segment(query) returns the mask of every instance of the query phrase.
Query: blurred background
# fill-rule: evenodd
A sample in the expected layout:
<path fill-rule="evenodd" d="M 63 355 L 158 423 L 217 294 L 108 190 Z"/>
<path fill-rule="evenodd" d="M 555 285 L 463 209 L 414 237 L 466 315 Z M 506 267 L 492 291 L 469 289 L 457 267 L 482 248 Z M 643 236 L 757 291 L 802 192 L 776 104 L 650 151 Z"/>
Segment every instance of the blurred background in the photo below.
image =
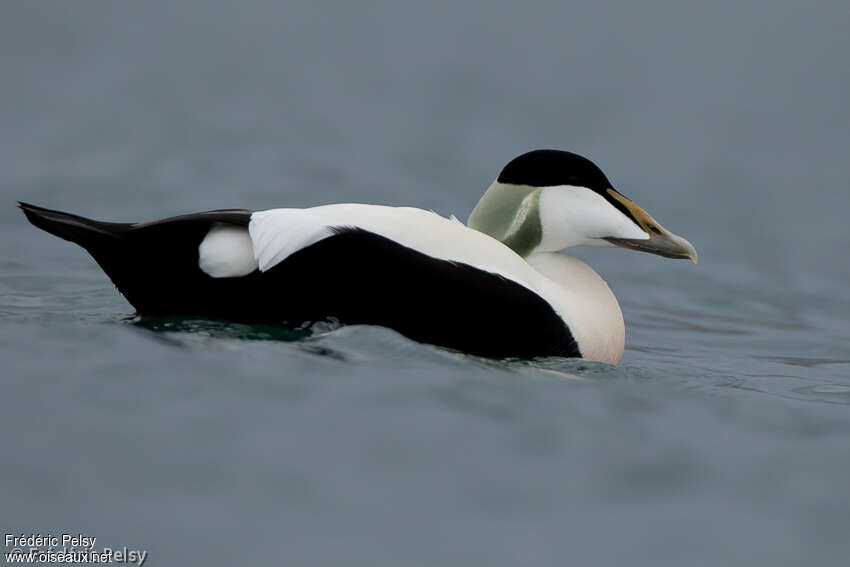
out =
<path fill-rule="evenodd" d="M 850 134 L 850 3 L 837 1 L 595 2 L 212 2 L 6 2 L 0 9 L 0 234 L 6 244 L 0 270 L 3 359 L 0 448 L 4 458 L 0 522 L 8 532 L 81 531 L 109 545 L 149 549 L 151 564 L 316 563 L 379 565 L 620 564 L 844 564 L 849 554 L 850 328 L 848 189 Z M 83 251 L 29 227 L 13 203 L 23 200 L 104 220 L 139 221 L 214 208 L 304 206 L 343 201 L 418 206 L 464 219 L 505 162 L 529 149 L 550 147 L 578 152 L 599 164 L 617 188 L 699 249 L 699 266 L 621 250 L 577 251 L 607 279 L 622 302 L 628 330 L 626 357 L 618 368 L 559 361 L 506 365 L 473 360 L 412 343 L 384 329 L 347 329 L 303 343 L 269 342 L 264 331 L 207 322 L 133 323 L 131 310 Z"/>

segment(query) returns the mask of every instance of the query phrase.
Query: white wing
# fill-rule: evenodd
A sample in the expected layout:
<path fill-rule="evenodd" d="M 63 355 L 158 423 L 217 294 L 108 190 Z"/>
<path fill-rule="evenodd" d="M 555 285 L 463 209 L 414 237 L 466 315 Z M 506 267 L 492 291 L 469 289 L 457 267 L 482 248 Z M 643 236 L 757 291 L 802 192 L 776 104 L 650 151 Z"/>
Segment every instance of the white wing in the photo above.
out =
<path fill-rule="evenodd" d="M 540 276 L 528 263 L 503 244 L 482 233 L 428 211 L 414 208 L 356 204 L 336 204 L 304 209 L 276 209 L 254 212 L 249 227 L 255 257 L 261 271 L 267 271 L 294 253 L 333 234 L 333 227 L 356 227 L 385 237 L 420 252 L 439 259 L 465 263 L 501 275 L 535 290 Z"/>
<path fill-rule="evenodd" d="M 249 225 L 249 232 L 253 245 L 253 253 L 260 270 L 264 272 L 278 264 L 294 253 L 315 243 L 333 234 L 329 220 L 309 209 L 292 209 L 282 208 L 252 213 Z"/>

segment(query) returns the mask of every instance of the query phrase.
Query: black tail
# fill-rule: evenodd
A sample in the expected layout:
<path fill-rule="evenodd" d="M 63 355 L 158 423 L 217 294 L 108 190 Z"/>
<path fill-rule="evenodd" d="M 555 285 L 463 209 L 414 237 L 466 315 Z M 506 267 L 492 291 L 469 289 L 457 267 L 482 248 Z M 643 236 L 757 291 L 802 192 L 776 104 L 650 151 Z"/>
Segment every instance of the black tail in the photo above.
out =
<path fill-rule="evenodd" d="M 86 249 L 96 257 L 98 252 L 104 247 L 114 243 L 130 228 L 131 224 L 101 222 L 75 215 L 32 205 L 24 202 L 19 202 L 19 206 L 32 224 L 37 227 L 60 238 L 76 243 Z"/>
<path fill-rule="evenodd" d="M 122 223 L 111 223 L 92 220 L 80 216 L 36 206 L 19 201 L 19 206 L 33 225 L 51 234 L 79 245 L 87 250 L 126 298 L 125 283 L 128 279 L 126 266 L 120 261 L 120 251 L 126 247 L 125 236 L 133 225 Z"/>
<path fill-rule="evenodd" d="M 143 223 L 114 223 L 91 220 L 83 217 L 19 202 L 19 206 L 32 224 L 58 237 L 75 243 L 86 249 L 129 302 L 142 314 L 214 314 L 221 297 L 225 297 L 232 292 L 232 283 L 211 278 L 198 267 L 198 246 L 215 222 L 247 227 L 252 211 L 234 209 L 204 212 Z"/>

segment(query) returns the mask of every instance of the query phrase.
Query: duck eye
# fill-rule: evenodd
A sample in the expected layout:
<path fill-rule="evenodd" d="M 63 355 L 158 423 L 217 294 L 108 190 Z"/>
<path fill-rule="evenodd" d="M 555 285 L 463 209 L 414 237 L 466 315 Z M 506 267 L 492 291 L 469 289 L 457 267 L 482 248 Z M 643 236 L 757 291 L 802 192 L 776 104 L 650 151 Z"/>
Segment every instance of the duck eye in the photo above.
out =
<path fill-rule="evenodd" d="M 652 233 L 657 235 L 661 233 L 660 229 L 654 224 L 649 224 L 647 225 L 647 229 Z"/>

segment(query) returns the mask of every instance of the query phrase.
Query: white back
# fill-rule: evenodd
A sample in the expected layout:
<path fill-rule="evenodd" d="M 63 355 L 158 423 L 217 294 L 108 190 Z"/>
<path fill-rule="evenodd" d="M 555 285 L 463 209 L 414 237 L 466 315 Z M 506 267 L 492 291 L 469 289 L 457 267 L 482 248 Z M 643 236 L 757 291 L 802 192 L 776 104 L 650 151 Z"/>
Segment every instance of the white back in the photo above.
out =
<path fill-rule="evenodd" d="M 249 228 L 256 258 L 262 271 L 268 270 L 296 251 L 332 235 L 332 227 L 357 227 L 390 239 L 402 245 L 439 259 L 462 262 L 500 275 L 531 288 L 540 277 L 523 259 L 501 243 L 456 221 L 444 218 L 435 213 L 416 208 L 355 204 L 334 204 L 305 209 L 276 209 L 255 212 L 251 218 Z"/>

